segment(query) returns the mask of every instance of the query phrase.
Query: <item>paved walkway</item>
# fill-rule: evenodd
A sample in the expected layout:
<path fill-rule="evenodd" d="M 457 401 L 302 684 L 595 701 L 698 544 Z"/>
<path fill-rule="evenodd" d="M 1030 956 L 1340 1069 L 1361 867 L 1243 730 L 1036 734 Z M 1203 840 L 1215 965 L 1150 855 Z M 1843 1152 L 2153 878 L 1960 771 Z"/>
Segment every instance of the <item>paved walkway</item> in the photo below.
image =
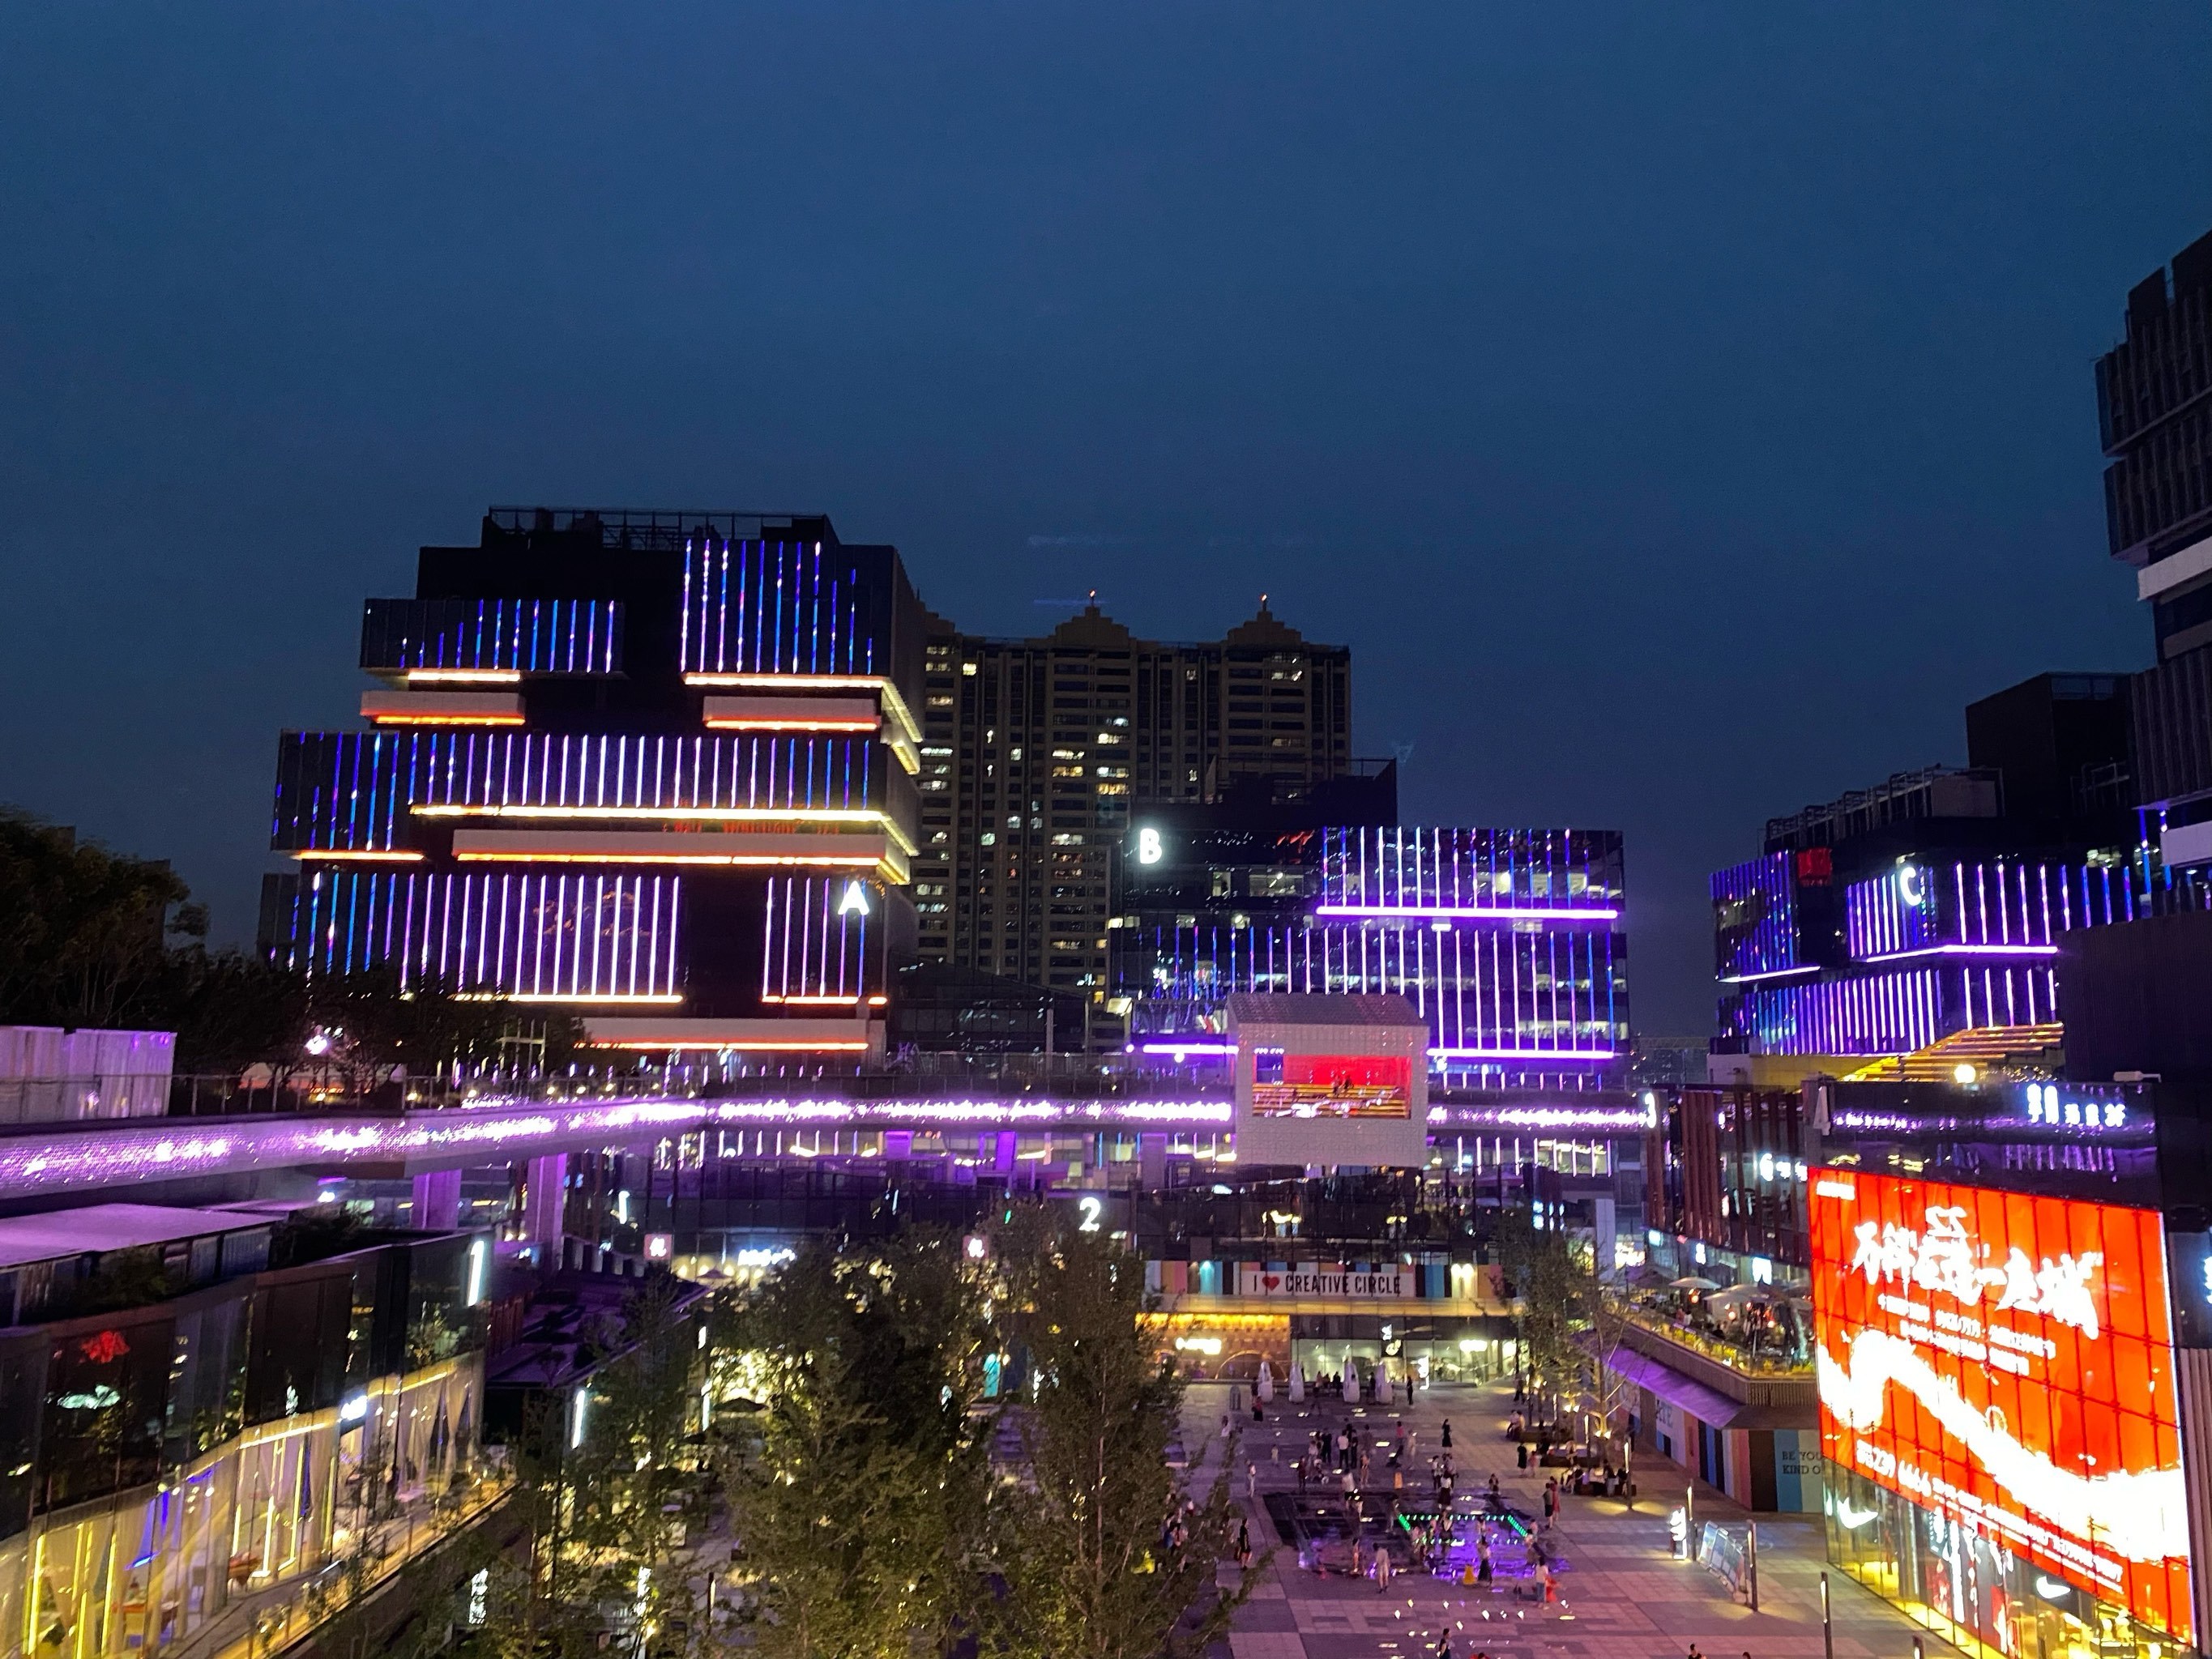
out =
<path fill-rule="evenodd" d="M 1302 1570 L 1265 1510 L 1267 1493 L 1295 1492 L 1294 1462 L 1315 1427 L 1340 1425 L 1347 1411 L 1335 1401 L 1294 1406 L 1279 1395 L 1261 1425 L 1251 1424 L 1247 1386 L 1238 1464 L 1256 1468 L 1260 1502 L 1249 1499 L 1243 1467 L 1233 1490 L 1249 1516 L 1255 1549 L 1276 1551 L 1237 1618 L 1229 1644 L 1233 1659 L 1424 1659 L 1448 1625 L 1458 1659 L 1681 1659 L 1693 1642 L 1707 1659 L 1824 1659 L 1818 1584 L 1824 1563 L 1818 1517 L 1768 1516 L 1759 1520 L 1760 1611 L 1753 1614 L 1705 1569 L 1672 1557 L 1665 1518 L 1688 1482 L 1674 1464 L 1656 1461 L 1639 1470 L 1644 1493 L 1632 1511 L 1619 1500 L 1567 1498 L 1557 1528 L 1567 1564 L 1554 1607 L 1515 1597 L 1508 1583 L 1477 1589 L 1403 1571 L 1384 1594 L 1370 1582 Z M 1416 1437 L 1405 1497 L 1418 1498 L 1444 1419 L 1451 1419 L 1462 1500 L 1498 1474 L 1510 1505 L 1539 1514 L 1545 1471 L 1517 1472 L 1504 1427 L 1510 1409 L 1510 1387 L 1437 1386 L 1408 1406 L 1354 1407 L 1362 1424 L 1402 1422 Z M 1916 1634 L 1929 1655 L 1954 1659 L 1954 1650 L 1838 1571 L 1830 1571 L 1835 1659 L 1910 1659 Z M 1183 1430 L 1195 1480 L 1218 1469 L 1224 1447 L 1218 1431 L 1229 1386 L 1206 1382 L 1188 1389 Z M 1697 1482 L 1697 1518 L 1741 1525 L 1747 1512 L 1712 1489 Z M 1223 1571 L 1224 1586 L 1238 1582 L 1233 1566 Z"/>

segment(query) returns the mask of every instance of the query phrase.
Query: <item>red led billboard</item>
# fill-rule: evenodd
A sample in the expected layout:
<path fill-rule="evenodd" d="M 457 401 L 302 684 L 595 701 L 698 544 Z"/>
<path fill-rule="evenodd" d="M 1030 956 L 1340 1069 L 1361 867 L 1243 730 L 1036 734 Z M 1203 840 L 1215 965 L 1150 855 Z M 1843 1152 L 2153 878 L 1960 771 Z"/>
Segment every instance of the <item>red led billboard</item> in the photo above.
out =
<path fill-rule="evenodd" d="M 1255 1115 L 1315 1118 L 1406 1118 L 1411 1111 L 1411 1060 L 1404 1055 L 1324 1055 L 1287 1054 L 1265 1049 L 1255 1055 L 1252 1112 Z"/>
<path fill-rule="evenodd" d="M 2192 1640 L 2185 1487 L 2160 1218 L 2154 1212 L 1835 1170 L 1817 1172 L 1809 1201 L 1823 1452 L 1835 1468 L 1852 1470 L 1987 1537 L 2045 1572 L 2126 1607 L 2141 1622 Z"/>

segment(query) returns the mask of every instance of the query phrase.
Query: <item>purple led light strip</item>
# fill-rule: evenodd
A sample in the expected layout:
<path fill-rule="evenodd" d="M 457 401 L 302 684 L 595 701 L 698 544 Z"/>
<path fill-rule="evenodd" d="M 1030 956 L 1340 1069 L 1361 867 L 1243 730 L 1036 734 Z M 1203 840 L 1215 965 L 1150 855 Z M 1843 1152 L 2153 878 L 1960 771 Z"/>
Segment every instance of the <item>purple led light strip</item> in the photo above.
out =
<path fill-rule="evenodd" d="M 1031 1098 L 865 1101 L 793 1099 L 714 1102 L 666 1098 L 542 1104 L 497 1104 L 410 1113 L 402 1117 L 273 1117 L 188 1127 L 190 1120 L 120 1122 L 0 1138 L 0 1197 L 49 1196 L 143 1182 L 294 1167 L 400 1162 L 421 1167 L 455 1167 L 552 1152 L 640 1142 L 719 1127 L 890 1127 L 1229 1128 L 1235 1110 L 1230 1099 L 1194 1097 L 1161 1100 L 1058 1103 Z M 1564 1105 L 1432 1107 L 1430 1123 L 1598 1128 L 1638 1127 L 1644 1119 L 1633 1108 Z"/>
<path fill-rule="evenodd" d="M 2057 956 L 2059 948 L 2055 945 L 1950 943 L 1865 957 L 1863 960 L 1871 963 L 1937 957 L 2045 957 Z"/>
<path fill-rule="evenodd" d="M 1621 915 L 1616 907 L 1574 908 L 1505 906 L 1376 905 L 1322 903 L 1315 907 L 1314 914 L 1320 916 L 1371 919 L 1401 917 L 1411 919 L 1470 920 L 1610 921 Z"/>
<path fill-rule="evenodd" d="M 1431 1058 L 1449 1060 L 1607 1062 L 1619 1057 L 1617 1051 L 1610 1049 L 1547 1049 L 1534 1048 L 1431 1048 L 1428 1052 Z"/>

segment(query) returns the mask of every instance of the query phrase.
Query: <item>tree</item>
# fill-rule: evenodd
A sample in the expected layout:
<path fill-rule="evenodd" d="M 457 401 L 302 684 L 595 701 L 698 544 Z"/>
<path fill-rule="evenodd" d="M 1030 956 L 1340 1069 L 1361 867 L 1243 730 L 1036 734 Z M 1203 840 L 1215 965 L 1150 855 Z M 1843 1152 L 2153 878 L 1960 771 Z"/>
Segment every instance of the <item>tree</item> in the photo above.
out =
<path fill-rule="evenodd" d="M 1006 1589 L 983 1634 L 992 1653 L 1065 1659 L 1178 1659 L 1224 1638 L 1243 1590 L 1224 1598 L 1215 1592 L 1217 1563 L 1231 1553 L 1235 1516 L 1228 1494 L 1234 1443 L 1208 1492 L 1187 1512 L 1184 1484 L 1167 1460 L 1168 1443 L 1179 1417 L 1183 1387 L 1170 1362 L 1160 1361 L 1139 1321 L 1147 1308 L 1140 1259 L 1112 1241 L 1060 1226 L 1043 1211 L 1021 1211 L 999 1243 L 1007 1273 L 1006 1329 L 1035 1370 L 1034 1399 L 1020 1413 L 1025 1484 L 1010 1491 L 1006 1519 L 995 1540 Z"/>
<path fill-rule="evenodd" d="M 416 975 L 403 981 L 396 968 L 383 966 L 346 974 L 313 975 L 303 980 L 305 1030 L 330 1042 L 323 1064 L 343 1079 L 349 1093 L 366 1094 L 390 1081 L 401 1068 L 415 1078 L 433 1077 L 455 1064 L 484 1068 L 509 1063 L 518 1044 L 526 1045 L 549 1066 L 562 1063 L 581 1037 L 581 1021 L 564 1011 L 534 1011 L 525 1018 L 514 1002 L 495 990 L 429 975 Z"/>
<path fill-rule="evenodd" d="M 699 1425 L 701 1367 L 694 1321 L 679 1313 L 676 1282 L 665 1277 L 649 1282 L 624 1312 L 625 1351 L 592 1377 L 582 1442 L 568 1449 L 563 1462 L 570 1497 L 564 1547 L 569 1554 L 567 1600 L 614 1613 L 629 1626 L 637 1653 L 680 1654 L 700 1632 L 689 1582 L 688 1543 L 703 1521 L 702 1468 L 695 1436 Z"/>
<path fill-rule="evenodd" d="M 1524 1364 L 1539 1402 L 1548 1415 L 1556 1413 L 1563 1393 L 1579 1376 L 1583 1356 L 1572 1340 L 1575 1324 L 1580 1316 L 1583 1276 L 1577 1271 L 1564 1233 L 1553 1229 L 1536 1229 L 1525 1212 L 1509 1210 L 1501 1214 L 1496 1236 L 1497 1247 L 1520 1304 L 1519 1324 Z"/>
<path fill-rule="evenodd" d="M 919 1231 L 844 1256 L 825 1242 L 815 1242 L 726 1315 L 728 1346 L 745 1356 L 764 1405 L 756 1432 L 732 1462 L 727 1489 L 756 1613 L 755 1643 L 769 1659 L 907 1659 L 920 1639 L 943 1651 L 977 1615 L 992 1493 L 985 1420 L 975 1413 L 985 1339 L 984 1289 L 956 1237 Z"/>
<path fill-rule="evenodd" d="M 204 935 L 205 910 L 186 903 L 189 890 L 167 864 L 122 855 L 16 810 L 0 808 L 0 1020 L 74 1026 L 112 1026 L 146 1018 L 169 979 L 168 937 Z"/>
<path fill-rule="evenodd" d="M 1595 1276 L 1589 1291 L 1590 1381 L 1600 1418 L 1608 1433 L 1618 1433 L 1622 1449 L 1622 1468 L 1627 1471 L 1633 1455 L 1633 1436 L 1627 1432 L 1626 1419 L 1636 1400 L 1637 1384 L 1613 1364 L 1625 1342 L 1631 1321 L 1626 1304 L 1607 1293 L 1605 1283 Z M 1627 1504 L 1632 1509 L 1632 1494 Z"/>
<path fill-rule="evenodd" d="M 213 952 L 196 950 L 177 952 L 168 1014 L 177 1031 L 176 1068 L 180 1074 L 237 1074 L 258 1065 L 268 1065 L 281 1074 L 303 1060 L 310 1029 L 308 983 L 306 979 L 260 957 L 234 951 Z"/>
<path fill-rule="evenodd" d="M 590 1376 L 580 1441 L 572 1405 L 556 1396 L 532 1412 L 513 1450 L 518 1480 L 510 1505 L 527 1546 L 470 1563 L 483 1573 L 484 1627 L 470 1644 L 501 1659 L 580 1659 L 611 1650 L 624 1659 L 694 1654 L 704 1632 L 690 1554 L 703 1528 L 709 1476 L 696 1437 L 702 1365 L 695 1320 L 684 1310 L 675 1283 L 662 1276 L 649 1280 L 603 1338 L 613 1354 Z"/>

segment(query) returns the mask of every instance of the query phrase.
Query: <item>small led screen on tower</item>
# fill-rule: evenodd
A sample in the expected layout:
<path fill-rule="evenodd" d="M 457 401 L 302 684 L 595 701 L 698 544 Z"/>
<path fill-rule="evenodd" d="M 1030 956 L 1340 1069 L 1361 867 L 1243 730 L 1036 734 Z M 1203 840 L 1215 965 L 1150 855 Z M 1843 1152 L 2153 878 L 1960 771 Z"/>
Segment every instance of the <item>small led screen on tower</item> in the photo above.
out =
<path fill-rule="evenodd" d="M 1411 1062 L 1406 1056 L 1294 1054 L 1261 1048 L 1255 1053 L 1254 1116 L 1317 1119 L 1342 1118 L 1407 1118 L 1411 1111 Z"/>

